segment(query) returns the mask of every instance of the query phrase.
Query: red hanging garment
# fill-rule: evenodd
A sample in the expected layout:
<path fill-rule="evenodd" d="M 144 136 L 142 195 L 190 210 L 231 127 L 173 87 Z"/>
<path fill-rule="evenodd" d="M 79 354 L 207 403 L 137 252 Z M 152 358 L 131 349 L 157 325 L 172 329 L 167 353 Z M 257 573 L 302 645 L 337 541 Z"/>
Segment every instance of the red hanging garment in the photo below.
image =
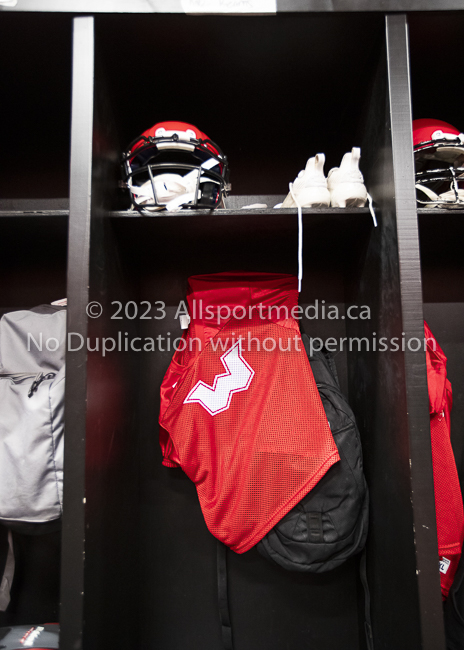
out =
<path fill-rule="evenodd" d="M 431 431 L 431 438 L 437 529 L 440 573 L 442 595 L 445 600 L 454 578 L 461 554 L 464 535 L 464 518 L 463 503 L 458 474 L 450 438 L 450 413 L 452 406 L 452 389 L 446 374 L 446 365 L 447 359 L 428 326 L 424 320 L 426 343 L 426 355 Z"/>
<path fill-rule="evenodd" d="M 248 273 L 224 273 L 190 277 L 188 299 L 191 323 L 179 349 L 175 353 L 161 386 L 160 440 L 165 466 L 180 466 L 195 484 L 206 523 L 212 534 L 238 553 L 248 551 L 313 487 L 339 457 L 304 348 L 295 316 L 298 298 L 297 279 L 292 275 Z"/>

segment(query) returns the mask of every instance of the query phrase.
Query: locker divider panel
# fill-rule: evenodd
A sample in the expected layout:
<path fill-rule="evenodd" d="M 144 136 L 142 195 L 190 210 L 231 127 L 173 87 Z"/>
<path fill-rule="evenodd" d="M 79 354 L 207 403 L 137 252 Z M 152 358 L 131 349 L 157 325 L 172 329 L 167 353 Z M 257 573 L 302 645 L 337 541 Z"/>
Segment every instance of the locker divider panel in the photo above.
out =
<path fill-rule="evenodd" d="M 380 61 L 371 93 L 372 101 L 366 108 L 363 148 L 369 142 L 369 187 L 375 202 L 379 226 L 372 231 L 365 258 L 361 262 L 356 282 L 351 285 L 350 298 L 353 304 L 369 304 L 372 310 L 371 320 L 348 321 L 348 336 L 368 339 L 369 343 L 359 352 L 351 352 L 348 361 L 350 400 L 358 419 L 363 445 L 364 465 L 370 492 L 370 524 L 367 548 L 367 562 L 374 644 L 374 648 L 421 648 L 420 611 L 417 589 L 416 566 L 410 479 L 406 389 L 403 354 L 393 350 L 389 342 L 395 337 L 401 338 L 401 286 L 399 272 L 394 183 L 388 70 L 386 56 Z M 381 351 L 381 339 L 389 343 L 387 349 Z M 373 353 L 374 340 L 379 350 Z"/>
<path fill-rule="evenodd" d="M 94 122 L 92 172 L 92 226 L 91 231 L 89 300 L 102 310 L 100 317 L 89 319 L 89 335 L 86 450 L 86 557 L 84 618 L 85 622 L 83 647 L 87 650 L 120 647 L 140 647 L 139 637 L 140 615 L 143 599 L 140 589 L 139 558 L 139 542 L 141 533 L 139 521 L 139 457 L 141 452 L 138 433 L 140 402 L 139 354 L 126 343 L 138 335 L 138 320 L 118 316 L 118 302 L 124 316 L 126 304 L 138 305 L 138 282 L 137 259 L 127 260 L 121 252 L 108 213 L 117 183 L 119 145 L 100 57 L 96 56 Z"/>
<path fill-rule="evenodd" d="M 74 19 L 73 46 L 73 74 L 70 178 L 69 238 L 68 249 L 67 325 L 68 337 L 73 341 L 87 338 L 88 322 L 86 310 L 89 300 L 89 249 L 91 218 L 91 192 L 94 56 L 93 17 Z M 83 613 L 85 591 L 84 584 L 85 552 L 85 513 L 86 509 L 85 464 L 87 385 L 87 354 L 85 346 L 73 351 L 68 345 L 66 357 L 65 420 L 66 440 L 64 454 L 64 478 L 60 622 L 61 626 L 60 644 L 63 650 L 78 650 L 82 647 Z"/>
<path fill-rule="evenodd" d="M 410 83 L 408 29 L 406 15 L 390 15 L 386 18 L 392 129 L 392 134 L 396 207 L 403 329 L 406 340 L 423 339 L 422 290 L 420 272 L 420 259 L 414 178 L 414 165 L 412 151 L 412 117 Z M 438 555 L 428 405 L 427 379 L 424 350 L 413 351 L 407 344 L 404 355 L 405 365 L 411 471 L 411 481 L 417 566 L 417 579 L 421 617 L 422 647 L 436 650 L 444 646 L 444 632 L 438 567 L 435 561 Z"/>

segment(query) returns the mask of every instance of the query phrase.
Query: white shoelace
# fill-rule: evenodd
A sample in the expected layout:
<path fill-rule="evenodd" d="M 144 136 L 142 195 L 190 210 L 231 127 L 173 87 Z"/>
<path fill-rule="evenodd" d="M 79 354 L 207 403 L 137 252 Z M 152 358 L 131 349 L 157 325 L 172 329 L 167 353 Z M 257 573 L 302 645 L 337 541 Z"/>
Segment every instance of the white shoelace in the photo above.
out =
<path fill-rule="evenodd" d="M 302 210 L 301 206 L 296 197 L 293 191 L 293 183 L 289 183 L 289 190 L 297 206 L 298 212 L 298 292 L 301 293 L 302 280 L 303 276 L 303 258 L 302 254 L 303 244 L 303 229 L 302 214 Z"/>
<path fill-rule="evenodd" d="M 303 276 L 303 258 L 302 254 L 303 250 L 303 231 L 302 212 L 302 208 L 293 191 L 293 183 L 289 183 L 289 190 L 291 195 L 297 206 L 298 214 L 298 292 L 301 293 L 302 280 Z M 373 200 L 369 193 L 367 193 L 369 208 L 373 220 L 374 228 L 378 226 L 375 213 L 373 206 Z"/>
<path fill-rule="evenodd" d="M 378 225 L 375 213 L 373 206 L 373 200 L 370 194 L 367 191 L 368 204 L 369 210 L 371 214 L 373 220 L 374 226 L 375 228 Z"/>

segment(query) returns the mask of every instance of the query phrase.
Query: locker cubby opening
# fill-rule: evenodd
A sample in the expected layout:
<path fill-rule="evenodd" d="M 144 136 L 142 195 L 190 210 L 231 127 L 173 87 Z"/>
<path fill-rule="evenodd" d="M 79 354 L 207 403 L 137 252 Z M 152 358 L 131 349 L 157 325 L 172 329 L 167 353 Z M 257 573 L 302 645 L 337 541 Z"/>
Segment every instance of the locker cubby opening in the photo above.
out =
<path fill-rule="evenodd" d="M 448 359 L 447 370 L 453 389 L 453 405 L 451 415 L 451 438 L 462 487 L 464 487 L 464 303 L 464 266 L 461 243 L 464 235 L 464 205 L 462 209 L 418 208 L 418 217 L 424 316 Z M 408 15 L 410 39 L 411 85 L 413 118 L 430 117 L 448 122 L 464 133 L 464 122 L 462 111 L 464 100 L 464 89 L 456 80 L 455 66 L 446 64 L 446 59 L 460 48 L 464 17 L 461 13 L 436 12 Z"/>
<path fill-rule="evenodd" d="M 374 229 L 368 210 L 304 210 L 304 273 L 302 305 L 324 300 L 345 309 L 351 304 L 371 306 L 370 320 L 307 320 L 305 327 L 311 336 L 364 337 L 401 335 L 401 306 L 391 125 L 388 85 L 396 82 L 388 69 L 383 16 L 359 14 L 354 22 L 347 15 L 322 15 L 265 17 L 95 16 L 96 69 L 89 294 L 104 305 L 104 318 L 88 320 L 89 336 L 137 336 L 180 335 L 174 316 L 190 275 L 238 269 L 297 273 L 297 210 L 240 211 L 240 201 L 231 209 L 208 214 L 183 212 L 145 217 L 124 210 L 116 197 L 118 158 L 125 143 L 157 121 L 172 118 L 172 113 L 153 116 L 154 106 L 170 111 L 187 105 L 197 112 L 176 117 L 195 123 L 222 146 L 231 160 L 233 196 L 282 195 L 308 157 L 324 147 L 330 169 L 355 143 L 362 146 L 365 178 L 377 205 L 380 228 Z M 89 355 L 87 376 L 86 493 L 84 648 L 109 647 L 120 640 L 118 622 L 123 615 L 137 621 L 140 642 L 152 648 L 221 647 L 217 608 L 214 541 L 204 524 L 194 486 L 181 472 L 162 467 L 158 437 L 159 387 L 173 350 L 143 354 L 134 351 L 113 356 Z M 401 353 L 345 352 L 336 356 L 343 384 L 359 421 L 372 500 L 368 558 L 373 594 L 374 635 L 387 647 L 397 644 L 400 627 L 402 648 L 419 647 L 421 636 L 411 494 L 404 364 Z M 263 561 L 254 549 L 241 558 L 230 553 L 231 607 L 238 648 L 249 649 L 264 645 L 271 650 L 311 643 L 323 650 L 341 645 L 353 650 L 364 647 L 363 604 L 356 559 L 326 576 L 288 574 Z M 184 81 L 198 78 L 220 34 L 221 54 L 207 69 L 219 78 L 230 76 L 224 92 L 205 97 L 204 86 Z M 116 301 L 149 302 L 153 305 L 152 319 L 111 319 Z M 312 85 L 304 108 L 285 92 L 305 79 Z M 157 301 L 166 305 L 166 318 L 155 320 Z M 300 136 L 308 123 L 315 124 L 307 144 Z M 117 393 L 117 419 L 106 407 L 114 397 Z M 280 132 L 288 146 L 284 156 L 277 149 Z M 400 577 L 395 567 L 400 553 L 405 567 Z M 142 97 L 137 95 L 138 86 L 152 78 Z M 240 139 L 229 125 L 240 122 Z M 209 121 L 217 132 L 202 123 L 205 110 Z M 248 151 L 248 142 L 255 143 L 252 155 Z M 113 571 L 119 565 L 123 581 Z M 130 608 L 122 612 L 121 600 Z"/>
<path fill-rule="evenodd" d="M 451 412 L 451 440 L 462 489 L 464 488 L 464 331 L 464 267 L 461 244 L 464 233 L 464 210 L 455 211 L 421 210 L 418 215 L 419 226 L 424 317 L 447 358 L 447 375 L 452 385 L 453 397 L 453 404 Z"/>
<path fill-rule="evenodd" d="M 160 301 L 176 313 L 178 304 L 186 300 L 188 276 L 235 270 L 258 272 L 290 273 L 296 276 L 298 272 L 298 231 L 296 210 L 286 210 L 257 214 L 230 210 L 233 214 L 214 213 L 197 217 L 184 213 L 152 219 L 124 217 L 122 212 L 110 219 L 131 276 L 137 278 L 131 289 L 135 300 L 149 301 L 155 310 L 155 302 Z M 345 302 L 349 306 L 353 286 L 358 280 L 359 269 L 373 228 L 371 218 L 361 210 L 353 210 L 348 217 L 343 210 L 336 210 L 327 215 L 322 211 L 308 211 L 303 216 L 303 249 L 304 255 L 301 306 L 314 305 L 301 319 L 308 336 L 326 338 L 346 332 Z M 348 389 L 346 374 L 346 348 L 337 355 L 344 391 Z M 179 335 L 179 321 L 169 317 L 168 323 L 160 323 L 161 328 L 166 327 Z M 156 326 L 158 318 L 141 320 L 140 325 L 149 329 Z"/>
<path fill-rule="evenodd" d="M 2 170 L 2 177 L 0 181 L 0 197 L 5 198 L 55 198 L 68 197 L 70 136 L 72 16 L 55 14 L 21 13 L 3 13 L 0 25 L 0 48 L 2 64 L 0 90 L 0 102 L 2 106 L 0 166 Z"/>
<path fill-rule="evenodd" d="M 319 152 L 326 154 L 325 173 L 339 164 L 344 153 L 361 144 L 364 131 L 365 105 L 370 100 L 371 82 L 384 42 L 383 16 L 374 14 L 281 14 L 274 16 L 186 16 L 157 14 L 153 15 L 96 16 L 96 50 L 102 62 L 112 110 L 116 117 L 120 152 L 137 136 L 157 122 L 174 119 L 195 124 L 220 146 L 230 161 L 232 195 L 287 195 L 289 184 L 304 167 L 308 158 Z M 360 166 L 368 177 L 368 151 Z M 127 208 L 127 201 L 120 199 L 120 204 Z"/>
<path fill-rule="evenodd" d="M 0 318 L 4 313 L 31 308 L 66 297 L 68 214 L 66 200 L 1 200 L 0 205 L 1 252 L 0 259 Z M 0 626 L 33 624 L 47 621 L 56 622 L 59 617 L 59 592 L 61 536 L 60 525 L 57 521 L 25 527 L 11 525 L 16 566 L 11 592 L 11 600 L 5 612 L 0 612 Z M 2 543 L 2 561 L 4 555 L 7 532 L 10 526 L 0 524 L 0 536 Z"/>
<path fill-rule="evenodd" d="M 206 528 L 194 486 L 181 470 L 163 468 L 158 438 L 159 387 L 174 352 L 164 342 L 162 351 L 122 354 L 101 361 L 107 369 L 120 364 L 136 376 L 137 420 L 130 435 L 131 457 L 137 448 L 137 463 L 132 465 L 133 476 L 122 480 L 136 481 L 139 488 L 132 506 L 138 508 L 137 533 L 131 541 L 141 567 L 137 585 L 137 611 L 142 646 L 166 648 L 196 647 L 221 648 L 215 569 L 215 541 Z M 111 216 L 100 248 L 101 267 L 113 276 L 102 292 L 92 295 L 109 307 L 106 325 L 98 324 L 114 334 L 117 330 L 141 337 L 174 341 L 182 333 L 175 315 L 181 301 L 186 299 L 187 279 L 193 274 L 238 270 L 297 273 L 297 226 L 295 214 L 275 215 L 216 215 L 196 217 L 187 214 L 155 219 Z M 322 575 L 293 574 L 270 564 L 253 549 L 242 556 L 229 552 L 230 596 L 236 647 L 246 649 L 262 647 L 281 649 L 284 637 L 292 647 L 307 641 L 328 649 L 341 645 L 352 650 L 364 647 L 362 589 L 358 580 L 358 558 L 354 558 L 335 571 Z M 305 226 L 311 221 L 305 236 L 305 268 L 301 304 L 304 308 L 319 301 L 319 319 L 304 319 L 304 328 L 311 337 L 348 337 L 345 310 L 352 302 L 372 228 L 362 212 L 349 216 L 337 214 L 305 214 Z M 148 319 L 110 321 L 123 294 L 145 312 L 147 302 L 152 304 Z M 357 354 L 344 351 L 335 356 L 344 391 L 349 392 L 348 366 Z M 110 434 L 87 430 L 89 460 L 98 437 Z M 323 318 L 322 303 L 339 308 L 339 319 Z M 91 618 L 95 577 L 90 576 L 87 591 Z M 120 553 L 117 539 L 105 542 L 108 555 Z M 87 480 L 89 504 L 92 488 L 96 488 L 91 467 Z M 92 369 L 89 384 L 106 393 Z M 100 612 L 109 625 L 112 616 L 104 607 Z M 334 242 L 329 235 L 334 230 L 340 231 Z M 87 543 L 96 544 L 90 529 Z M 162 304 L 167 316 L 158 319 Z M 106 562 L 100 546 L 100 561 Z"/>
<path fill-rule="evenodd" d="M 464 90 L 457 80 L 457 71 L 453 61 L 454 56 L 460 49 L 462 31 L 464 24 L 463 12 L 421 12 L 408 14 L 411 78 L 411 94 L 413 119 L 430 118 L 442 120 L 451 124 L 461 131 L 464 131 L 462 108 L 464 97 Z"/>
<path fill-rule="evenodd" d="M 42 304 L 49 303 L 66 297 L 68 219 L 67 200 L 51 201 L 39 201 L 34 199 L 30 201 L 0 201 L 0 215 L 1 241 L 0 272 L 2 279 L 0 287 L 0 313 L 20 309 L 27 309 Z"/>
<path fill-rule="evenodd" d="M 72 70 L 71 51 L 72 17 L 64 15 L 18 14 L 2 14 L 0 25 L 0 47 L 2 61 L 0 99 L 2 110 L 0 166 L 2 170 L 0 185 L 0 223 L 2 251 L 0 265 L 0 314 L 30 308 L 67 297 L 67 248 L 68 244 L 71 77 Z M 13 529 L 13 542 L 16 564 L 9 607 L 0 614 L 0 625 L 24 625 L 59 620 L 61 529 L 59 522 L 50 522 L 45 525 Z M 2 542 L 8 528 L 1 526 Z"/>

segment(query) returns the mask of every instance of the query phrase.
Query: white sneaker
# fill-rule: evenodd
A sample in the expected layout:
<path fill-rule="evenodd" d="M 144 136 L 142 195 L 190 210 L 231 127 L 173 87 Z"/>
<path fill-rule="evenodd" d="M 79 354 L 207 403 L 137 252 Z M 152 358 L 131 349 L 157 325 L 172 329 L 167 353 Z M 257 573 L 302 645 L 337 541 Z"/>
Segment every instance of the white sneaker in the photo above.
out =
<path fill-rule="evenodd" d="M 324 175 L 324 171 L 325 155 L 320 153 L 308 159 L 305 170 L 300 171 L 293 184 L 292 191 L 287 196 L 280 207 L 284 208 L 291 207 L 297 207 L 297 203 L 302 207 L 328 207 L 330 204 L 330 194 L 327 185 L 327 179 Z"/>
<path fill-rule="evenodd" d="M 331 207 L 363 207 L 367 200 L 367 191 L 364 182 L 363 176 L 359 168 L 360 148 L 355 147 L 349 152 L 344 155 L 339 168 L 334 168 L 330 170 L 327 178 L 327 183 L 330 194 Z"/>

